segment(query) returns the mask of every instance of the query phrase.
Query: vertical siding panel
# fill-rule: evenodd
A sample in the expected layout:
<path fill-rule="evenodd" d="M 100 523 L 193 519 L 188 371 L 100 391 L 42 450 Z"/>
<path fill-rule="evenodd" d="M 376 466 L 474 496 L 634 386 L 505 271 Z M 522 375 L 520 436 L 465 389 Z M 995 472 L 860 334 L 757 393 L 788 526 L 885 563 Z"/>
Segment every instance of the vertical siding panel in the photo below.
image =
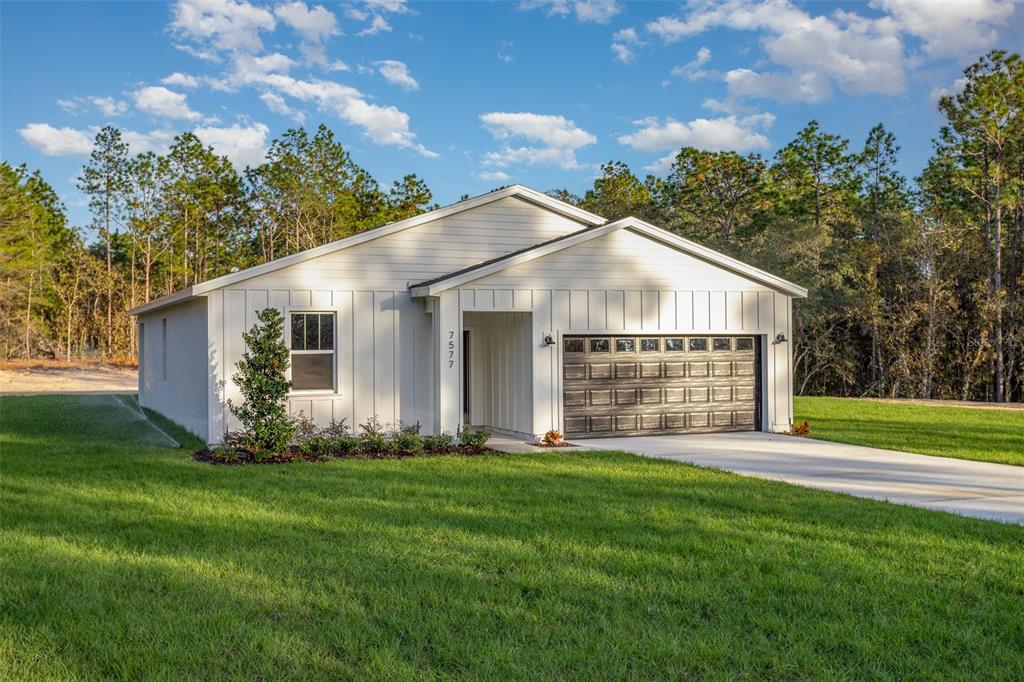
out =
<path fill-rule="evenodd" d="M 291 305 L 294 307 L 311 307 L 311 292 L 307 290 L 292 289 L 291 292 Z"/>
<path fill-rule="evenodd" d="M 242 334 L 246 321 L 246 292 L 242 290 L 224 290 L 224 354 L 225 406 L 228 399 L 238 401 L 240 397 L 237 387 L 231 378 L 235 370 L 235 366 L 244 352 L 244 342 Z M 232 429 L 237 428 L 238 423 L 229 410 L 225 409 L 225 417 L 227 428 Z"/>
<path fill-rule="evenodd" d="M 710 295 L 708 291 L 695 291 L 693 294 L 693 302 L 694 330 L 699 331 L 705 331 L 709 329 L 711 325 L 710 306 Z"/>
<path fill-rule="evenodd" d="M 268 307 L 268 290 L 254 289 L 252 290 L 246 290 L 247 301 L 246 306 L 246 321 L 245 330 L 251 329 L 258 321 L 257 313 Z"/>
<path fill-rule="evenodd" d="M 730 331 L 740 331 L 743 327 L 743 293 L 738 291 L 729 291 L 726 296 L 726 328 Z"/>
<path fill-rule="evenodd" d="M 641 309 L 642 297 L 640 291 L 624 291 L 624 298 L 625 324 L 625 330 L 634 331 L 641 329 Z"/>
<path fill-rule="evenodd" d="M 416 377 L 417 371 L 415 356 L 417 343 L 416 334 L 416 317 L 418 310 L 412 298 L 406 292 L 397 292 L 396 297 L 397 302 L 395 339 L 397 353 L 396 366 L 398 389 L 398 418 L 405 424 L 412 425 L 418 421 L 416 399 Z"/>
<path fill-rule="evenodd" d="M 495 308 L 501 310 L 511 310 L 513 307 L 513 292 L 509 289 L 498 289 L 494 291 L 495 304 Z"/>
<path fill-rule="evenodd" d="M 358 432 L 358 425 L 374 415 L 374 369 L 375 365 L 374 350 L 374 293 L 369 291 L 359 291 L 354 293 L 353 310 L 353 325 L 354 383 L 353 393 L 354 409 L 354 419 L 353 426 Z"/>
<path fill-rule="evenodd" d="M 552 295 L 552 323 L 553 331 L 567 332 L 570 327 L 570 292 L 565 290 L 553 290 Z M 561 409 L 561 364 L 561 350 L 557 348 L 554 360 L 555 364 L 552 385 L 553 393 L 552 397 L 555 414 L 555 420 L 556 428 L 561 427 L 562 418 Z"/>
<path fill-rule="evenodd" d="M 478 310 L 489 310 L 494 308 L 494 290 L 490 289 L 480 289 L 476 291 L 476 305 Z"/>
<path fill-rule="evenodd" d="M 658 320 L 660 311 L 658 301 L 658 291 L 643 291 L 641 295 L 641 312 L 642 316 L 641 323 L 643 331 L 650 331 L 657 330 L 659 326 Z"/>
<path fill-rule="evenodd" d="M 555 369 L 555 358 L 558 346 L 546 346 L 540 341 L 545 332 L 555 333 L 552 321 L 551 294 L 550 290 L 534 290 L 534 304 L 532 318 L 532 336 L 526 339 L 526 347 L 530 354 L 525 359 L 532 374 L 532 414 L 529 419 L 530 425 L 528 432 L 535 434 L 543 433 L 554 427 L 553 391 L 552 386 Z"/>
<path fill-rule="evenodd" d="M 571 293 L 570 302 L 571 328 L 574 330 L 585 330 L 589 328 L 589 314 L 588 291 L 573 290 Z"/>
<path fill-rule="evenodd" d="M 659 294 L 659 329 L 666 331 L 671 331 L 677 329 L 676 308 L 676 295 L 675 291 L 661 291 Z"/>
<path fill-rule="evenodd" d="M 288 306 L 290 298 L 289 292 L 286 290 L 274 290 L 270 292 L 269 302 L 269 306 L 276 308 L 283 314 Z"/>
<path fill-rule="evenodd" d="M 349 291 L 336 291 L 334 297 L 335 304 L 337 308 L 338 330 L 336 341 L 337 355 L 337 364 L 338 390 L 341 395 L 335 416 L 339 420 L 344 418 L 347 425 L 354 430 L 356 429 L 353 398 L 354 392 L 354 371 L 353 292 Z"/>
<path fill-rule="evenodd" d="M 693 291 L 678 291 L 676 294 L 676 320 L 678 329 L 688 331 L 694 329 L 693 306 Z"/>
<path fill-rule="evenodd" d="M 475 308 L 475 291 L 472 289 L 462 289 L 459 291 L 460 299 L 460 304 L 463 310 L 471 310 Z"/>
<path fill-rule="evenodd" d="M 225 408 L 223 392 L 224 366 L 224 335 L 225 323 L 223 290 L 216 290 L 207 295 L 207 306 L 208 351 L 207 355 L 208 369 L 208 435 L 204 436 L 208 443 L 218 442 L 224 432 L 224 412 Z M 151 365 L 144 357 L 140 363 L 140 373 L 144 372 L 151 378 L 151 371 L 146 371 Z M 145 334 L 149 339 L 153 338 L 150 323 L 145 326 Z M 149 350 L 151 344 L 147 342 L 143 346 L 146 350 L 147 359 L 154 357 Z"/>
<path fill-rule="evenodd" d="M 513 307 L 517 309 L 526 310 L 532 309 L 533 305 L 533 291 L 529 289 L 516 289 L 514 292 Z"/>
<path fill-rule="evenodd" d="M 743 308 L 742 315 L 742 327 L 744 331 L 754 331 L 759 328 L 758 321 L 758 293 L 755 291 L 744 291 L 742 294 L 742 304 Z"/>
<path fill-rule="evenodd" d="M 726 299 L 725 292 L 721 291 L 710 292 L 710 329 L 717 331 L 725 329 L 726 325 Z"/>
<path fill-rule="evenodd" d="M 775 336 L 773 292 L 761 291 L 757 293 L 757 303 L 758 307 L 757 316 L 757 327 L 761 330 L 765 330 L 770 338 Z"/>
<path fill-rule="evenodd" d="M 374 386 L 374 412 L 386 423 L 394 424 L 397 420 L 395 394 L 395 355 L 394 322 L 395 310 L 394 293 L 389 291 L 374 291 L 374 346 L 373 350 Z"/>
<path fill-rule="evenodd" d="M 603 290 L 591 290 L 587 292 L 588 300 L 588 329 L 601 330 L 608 329 L 607 318 L 607 292 Z"/>
<path fill-rule="evenodd" d="M 625 325 L 624 308 L 624 291 L 608 291 L 607 295 L 606 316 L 608 329 L 613 330 L 624 329 Z"/>
<path fill-rule="evenodd" d="M 333 309 L 332 292 L 328 290 L 317 290 L 312 292 L 311 301 L 311 306 L 325 310 Z"/>

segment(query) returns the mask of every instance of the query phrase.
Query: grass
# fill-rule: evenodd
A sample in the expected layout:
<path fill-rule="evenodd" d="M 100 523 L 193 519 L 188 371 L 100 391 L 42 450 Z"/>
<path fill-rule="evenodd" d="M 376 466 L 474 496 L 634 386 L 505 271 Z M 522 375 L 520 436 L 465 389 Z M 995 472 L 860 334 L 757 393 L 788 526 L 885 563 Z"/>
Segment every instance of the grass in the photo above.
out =
<path fill-rule="evenodd" d="M 1024 410 L 967 408 L 823 397 L 795 397 L 794 401 L 795 421 L 807 420 L 810 424 L 812 438 L 925 454 L 1024 466 Z"/>
<path fill-rule="evenodd" d="M 221 468 L 193 462 L 183 450 L 165 448 L 136 412 L 109 398 L 36 396 L 0 399 L 0 678 L 50 679 L 589 679 L 1024 678 L 1024 528 L 864 500 L 612 452 L 553 451 L 529 456 L 452 457 Z"/>

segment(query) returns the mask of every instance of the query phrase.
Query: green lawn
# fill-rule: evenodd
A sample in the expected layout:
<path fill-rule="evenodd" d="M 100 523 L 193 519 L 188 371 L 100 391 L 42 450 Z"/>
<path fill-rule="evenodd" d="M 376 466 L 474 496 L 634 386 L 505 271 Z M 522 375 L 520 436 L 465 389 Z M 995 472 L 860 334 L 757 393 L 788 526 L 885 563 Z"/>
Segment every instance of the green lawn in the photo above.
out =
<path fill-rule="evenodd" d="M 616 453 L 561 450 L 536 455 L 228 467 L 194 463 L 183 451 L 160 446 L 163 439 L 112 398 L 28 397 L 0 399 L 0 678 L 128 679 L 537 679 L 1024 678 L 1024 528 L 891 505 Z"/>
<path fill-rule="evenodd" d="M 1024 410 L 965 408 L 825 397 L 796 397 L 794 401 L 795 421 L 807 420 L 810 424 L 812 438 L 941 456 L 1009 464 L 1024 465 Z"/>

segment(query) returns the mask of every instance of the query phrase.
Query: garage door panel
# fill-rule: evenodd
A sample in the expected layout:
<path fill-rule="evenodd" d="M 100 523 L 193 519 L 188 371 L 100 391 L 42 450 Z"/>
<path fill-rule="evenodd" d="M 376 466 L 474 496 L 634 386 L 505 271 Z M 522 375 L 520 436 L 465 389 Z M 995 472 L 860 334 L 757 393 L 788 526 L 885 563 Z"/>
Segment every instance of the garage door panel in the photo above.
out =
<path fill-rule="evenodd" d="M 751 430 L 757 427 L 757 345 L 752 337 L 695 337 L 683 334 L 666 336 L 564 337 L 565 348 L 582 349 L 563 352 L 564 423 L 566 435 L 571 437 Z"/>

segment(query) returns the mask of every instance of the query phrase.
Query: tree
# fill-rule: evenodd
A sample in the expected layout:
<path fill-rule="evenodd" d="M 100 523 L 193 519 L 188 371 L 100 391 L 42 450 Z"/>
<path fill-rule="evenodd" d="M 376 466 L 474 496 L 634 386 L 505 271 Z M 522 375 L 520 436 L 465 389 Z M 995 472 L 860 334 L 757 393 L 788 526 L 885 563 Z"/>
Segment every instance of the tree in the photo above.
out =
<path fill-rule="evenodd" d="M 275 308 L 266 308 L 257 313 L 258 322 L 248 331 L 242 334 L 247 348 L 232 377 L 244 400 L 239 406 L 228 400 L 228 407 L 243 425 L 247 439 L 258 454 L 272 454 L 280 451 L 287 446 L 294 434 L 294 425 L 287 412 L 287 398 L 292 383 L 285 377 L 289 364 L 289 351 L 284 342 L 283 328 L 284 316 Z"/>
<path fill-rule="evenodd" d="M 94 215 L 94 220 L 106 245 L 106 311 L 107 315 L 105 352 L 108 356 L 112 353 L 114 332 L 113 307 L 114 289 L 112 235 L 117 228 L 123 206 L 123 198 L 125 171 L 128 155 L 128 146 L 122 139 L 121 132 L 116 128 L 105 126 L 96 136 L 93 149 L 78 181 L 78 186 L 89 198 L 89 205 Z"/>
<path fill-rule="evenodd" d="M 649 215 L 652 202 L 651 190 L 633 174 L 627 165 L 621 162 L 609 162 L 601 165 L 602 175 L 594 181 L 593 189 L 587 191 L 580 201 L 576 202 L 580 207 L 604 217 L 609 220 L 617 220 L 631 215 L 642 218 Z"/>

